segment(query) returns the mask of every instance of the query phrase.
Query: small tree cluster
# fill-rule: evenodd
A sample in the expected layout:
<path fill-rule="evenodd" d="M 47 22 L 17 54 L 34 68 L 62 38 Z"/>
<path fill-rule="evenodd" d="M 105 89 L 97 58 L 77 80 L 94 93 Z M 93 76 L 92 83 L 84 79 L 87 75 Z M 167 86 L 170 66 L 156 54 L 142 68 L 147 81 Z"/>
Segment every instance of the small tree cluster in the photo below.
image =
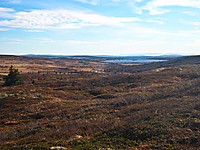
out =
<path fill-rule="evenodd" d="M 4 85 L 5 86 L 9 86 L 23 84 L 23 82 L 20 76 L 18 69 L 13 68 L 13 67 L 12 65 L 9 69 L 10 72 L 9 73 L 4 79 L 5 80 Z"/>

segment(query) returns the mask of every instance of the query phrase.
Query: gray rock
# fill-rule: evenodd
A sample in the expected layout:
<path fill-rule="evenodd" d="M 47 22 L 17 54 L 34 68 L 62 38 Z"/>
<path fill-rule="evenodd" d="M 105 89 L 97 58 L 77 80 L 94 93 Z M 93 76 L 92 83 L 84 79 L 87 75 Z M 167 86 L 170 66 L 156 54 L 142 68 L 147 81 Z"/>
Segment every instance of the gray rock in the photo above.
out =
<path fill-rule="evenodd" d="M 8 97 L 8 94 L 4 93 L 0 93 L 0 99 L 2 99 Z"/>
<path fill-rule="evenodd" d="M 9 97 L 11 97 L 15 96 L 15 94 L 8 94 Z"/>
<path fill-rule="evenodd" d="M 55 147 L 52 147 L 49 149 L 54 150 L 67 150 L 67 148 L 59 146 Z"/>

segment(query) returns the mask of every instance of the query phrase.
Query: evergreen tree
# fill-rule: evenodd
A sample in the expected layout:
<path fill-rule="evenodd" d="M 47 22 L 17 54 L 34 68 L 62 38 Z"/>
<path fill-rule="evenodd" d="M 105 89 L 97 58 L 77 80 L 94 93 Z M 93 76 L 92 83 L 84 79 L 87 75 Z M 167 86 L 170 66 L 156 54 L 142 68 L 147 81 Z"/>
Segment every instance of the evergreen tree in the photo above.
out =
<path fill-rule="evenodd" d="M 12 65 L 9 69 L 10 72 L 9 73 L 4 79 L 5 80 L 4 85 L 5 86 L 9 86 L 23 84 L 23 82 L 20 76 L 18 69 L 13 68 L 13 67 Z"/>

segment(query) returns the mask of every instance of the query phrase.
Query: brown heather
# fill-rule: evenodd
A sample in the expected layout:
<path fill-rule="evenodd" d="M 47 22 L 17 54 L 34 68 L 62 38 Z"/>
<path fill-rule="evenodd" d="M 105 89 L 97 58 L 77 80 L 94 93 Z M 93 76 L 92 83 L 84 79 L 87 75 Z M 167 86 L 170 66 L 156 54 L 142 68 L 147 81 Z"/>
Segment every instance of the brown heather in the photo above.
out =
<path fill-rule="evenodd" d="M 105 59 L 100 59 L 55 58 L 50 59 L 13 56 L 2 56 L 0 58 L 0 85 L 5 84 L 3 79 L 9 72 L 9 67 L 12 65 L 17 68 L 24 83 L 23 85 L 3 86 L 0 87 L 0 149 L 45 149 L 100 149 L 98 150 L 109 149 L 174 149 L 197 150 L 200 146 L 200 57 L 189 57 L 172 60 L 168 62 L 144 64 L 140 65 L 126 64 L 111 64 L 101 62 Z"/>

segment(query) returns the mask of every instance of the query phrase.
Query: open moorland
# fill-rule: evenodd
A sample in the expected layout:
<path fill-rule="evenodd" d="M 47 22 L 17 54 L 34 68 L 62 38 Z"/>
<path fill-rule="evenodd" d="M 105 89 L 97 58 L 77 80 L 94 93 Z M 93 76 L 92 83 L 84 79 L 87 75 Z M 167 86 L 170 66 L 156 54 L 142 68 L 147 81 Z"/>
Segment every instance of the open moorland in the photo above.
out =
<path fill-rule="evenodd" d="M 162 150 L 173 149 L 194 150 L 199 149 L 200 145 L 200 56 L 192 56 L 170 59 L 167 61 L 142 64 L 132 64 L 110 63 L 102 62 L 108 58 L 85 57 L 70 57 L 42 58 L 19 56 L 14 56 L 0 55 L 0 149 L 45 149 L 76 149 L 80 150 L 95 149 L 103 150 L 108 149 L 157 149 Z M 4 82 L 4 78 L 8 73 L 11 65 L 18 69 L 25 84 L 12 86 L 2 86 Z"/>

